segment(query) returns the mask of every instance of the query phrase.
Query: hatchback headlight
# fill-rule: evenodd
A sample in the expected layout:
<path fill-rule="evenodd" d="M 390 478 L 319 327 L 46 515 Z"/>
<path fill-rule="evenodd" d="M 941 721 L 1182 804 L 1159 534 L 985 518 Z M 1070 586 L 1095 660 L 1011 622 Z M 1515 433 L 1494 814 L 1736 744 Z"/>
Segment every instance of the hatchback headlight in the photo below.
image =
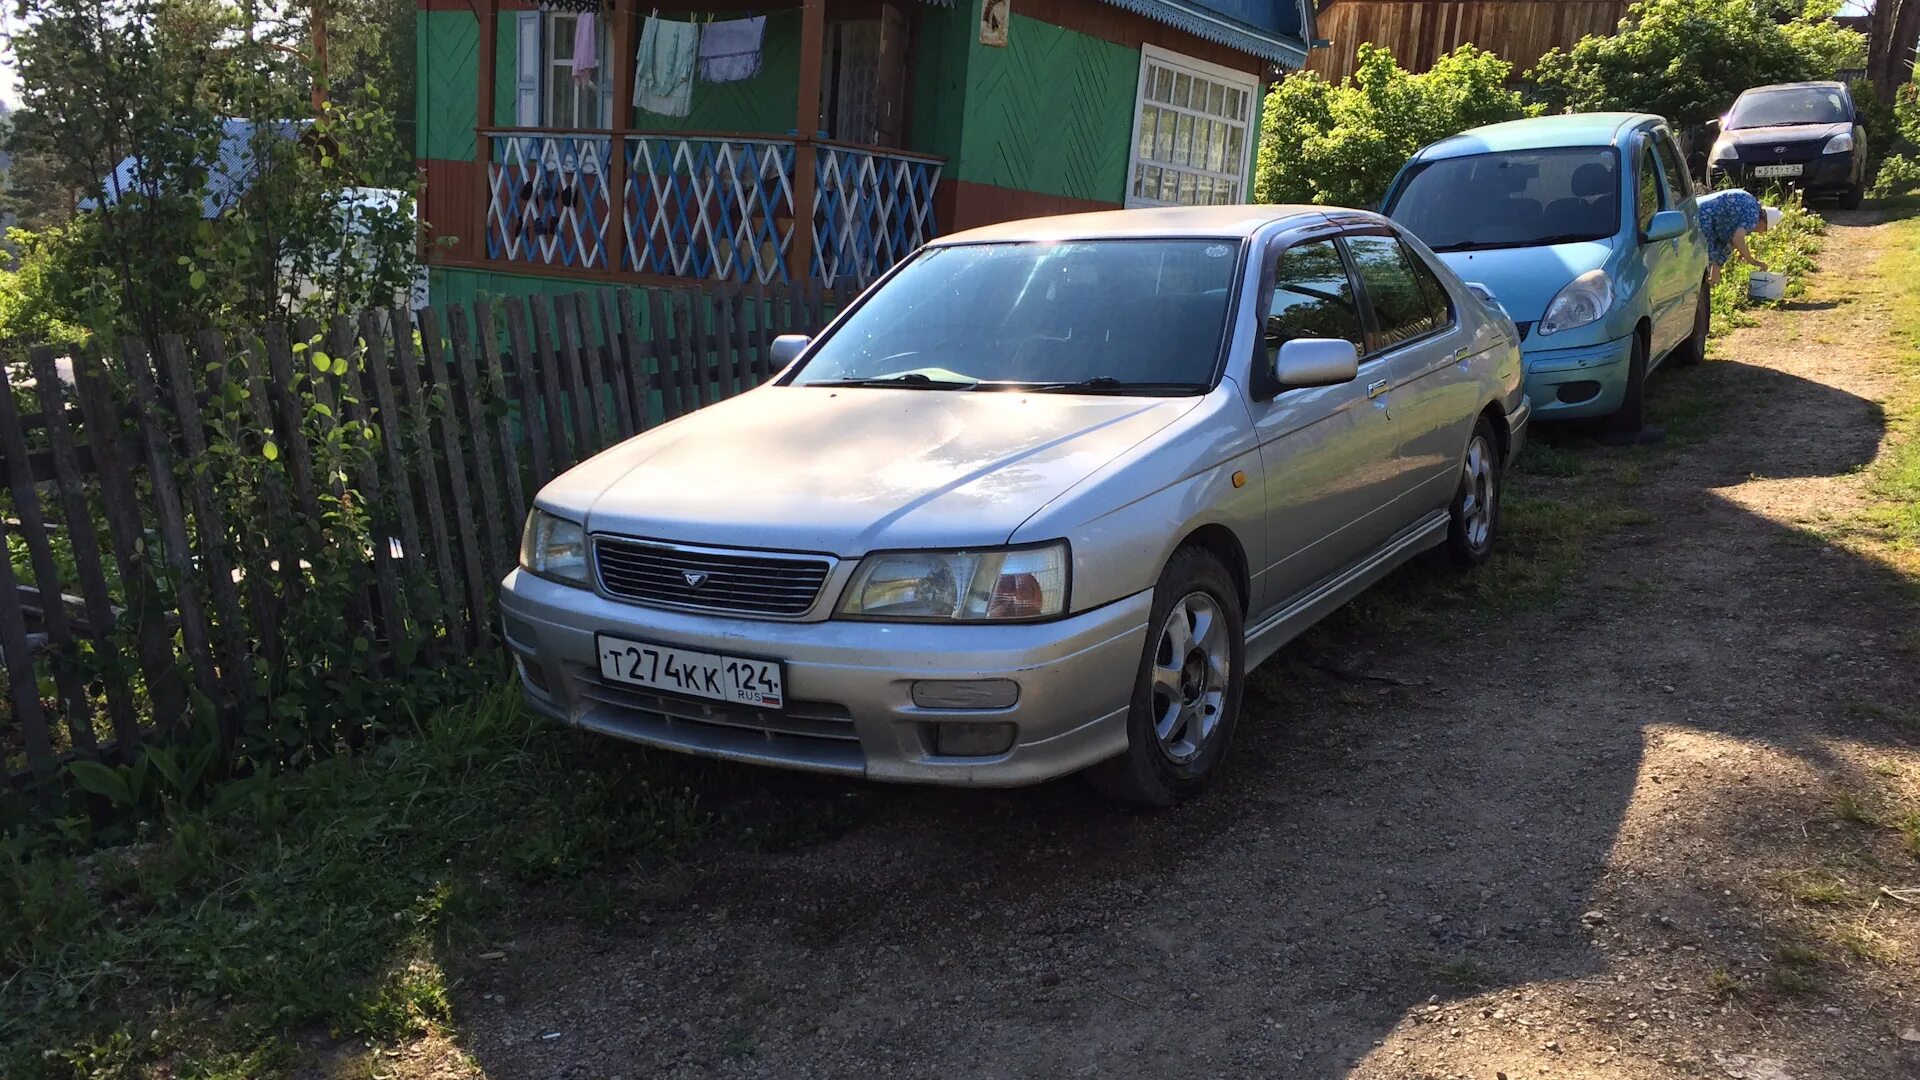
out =
<path fill-rule="evenodd" d="M 1595 269 L 1580 275 L 1560 290 L 1550 303 L 1537 328 L 1537 332 L 1543 336 L 1587 325 L 1603 317 L 1612 307 L 1614 297 L 1610 278 L 1603 269 Z"/>
<path fill-rule="evenodd" d="M 590 585 L 586 554 L 586 536 L 580 524 L 536 508 L 529 513 L 523 533 L 519 561 L 522 568 L 532 573 L 564 584 L 585 587 Z"/>
<path fill-rule="evenodd" d="M 1736 155 L 1734 144 L 1726 138 L 1721 138 L 1712 145 L 1709 156 L 1710 161 L 1717 162 L 1735 159 Z"/>
<path fill-rule="evenodd" d="M 1068 549 L 1064 540 L 1040 546 L 982 551 L 877 553 L 864 558 L 843 595 L 836 613 L 841 617 L 880 620 L 986 622 L 1031 620 L 1060 615 L 1068 608 Z"/>
<path fill-rule="evenodd" d="M 1854 140 L 1851 132 L 1842 132 L 1831 137 L 1824 146 L 1823 154 L 1850 153 L 1854 147 Z"/>

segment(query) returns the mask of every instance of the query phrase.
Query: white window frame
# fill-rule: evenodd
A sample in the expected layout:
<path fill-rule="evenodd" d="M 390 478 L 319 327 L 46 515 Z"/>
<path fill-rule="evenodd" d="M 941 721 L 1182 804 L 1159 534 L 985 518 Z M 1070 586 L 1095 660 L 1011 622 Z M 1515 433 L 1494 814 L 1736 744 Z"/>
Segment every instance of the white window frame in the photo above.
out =
<path fill-rule="evenodd" d="M 556 41 L 561 36 L 555 28 L 562 18 L 568 19 L 567 42 L 571 44 L 571 21 L 577 13 L 533 10 L 518 12 L 516 67 L 517 71 L 516 124 L 523 127 L 564 127 L 581 130 L 610 128 L 612 123 L 613 95 L 608 18 L 620 16 L 603 16 L 596 21 L 600 61 L 595 77 L 599 116 L 590 123 L 577 121 L 564 126 L 551 114 L 549 96 L 557 79 L 571 82 L 570 68 L 564 71 L 560 65 L 568 63 L 557 59 Z M 575 88 L 576 108 L 581 90 Z"/>
<path fill-rule="evenodd" d="M 1215 191 L 1208 200 L 1194 199 L 1193 205 L 1220 201 L 1219 183 L 1227 183 L 1226 202 L 1245 202 L 1257 134 L 1260 77 L 1152 45 L 1143 45 L 1128 152 L 1129 163 L 1124 202 L 1127 208 L 1181 205 L 1177 180 L 1173 199 L 1137 191 L 1143 180 L 1163 179 L 1170 171 L 1175 177 L 1193 176 L 1196 193 L 1202 180 Z M 1231 141 L 1233 129 L 1238 128 L 1241 153 L 1236 167 L 1232 167 L 1231 142 L 1225 143 L 1226 153 L 1220 168 L 1176 162 L 1140 154 L 1143 117 L 1150 104 L 1159 116 L 1192 117 L 1195 129 L 1208 122 L 1225 124 Z M 1236 119 L 1204 107 L 1182 106 L 1149 98 L 1149 78 L 1157 67 L 1171 70 L 1176 78 L 1183 75 L 1239 92 L 1242 116 Z"/>

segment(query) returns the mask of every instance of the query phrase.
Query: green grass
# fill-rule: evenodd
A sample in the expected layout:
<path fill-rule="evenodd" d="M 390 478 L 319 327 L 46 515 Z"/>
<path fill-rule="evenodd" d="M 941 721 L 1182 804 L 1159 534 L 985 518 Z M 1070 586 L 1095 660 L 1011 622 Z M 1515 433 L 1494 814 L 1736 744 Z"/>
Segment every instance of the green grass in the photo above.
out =
<path fill-rule="evenodd" d="M 330 759 L 227 796 L 222 811 L 184 811 L 126 847 L 76 855 L 18 835 L 0 843 L 0 1077 L 178 1075 L 239 1078 L 275 1074 L 295 1063 L 294 1038 L 316 1028 L 380 1042 L 428 1031 L 448 1018 L 449 971 L 485 947 L 486 929 L 514 893 L 554 893 L 641 856 L 680 852 L 706 835 L 713 822 L 680 768 L 658 757 L 624 750 L 531 720 L 505 688 L 358 757 Z"/>
<path fill-rule="evenodd" d="M 1889 535 L 1893 542 L 1908 552 L 1920 551 L 1920 217 L 1912 217 L 1893 223 L 1894 240 L 1887 244 L 1869 286 L 1883 291 L 1900 351 L 1896 361 L 1902 386 L 1885 405 L 1889 444 L 1868 474 L 1876 503 L 1868 516 Z"/>

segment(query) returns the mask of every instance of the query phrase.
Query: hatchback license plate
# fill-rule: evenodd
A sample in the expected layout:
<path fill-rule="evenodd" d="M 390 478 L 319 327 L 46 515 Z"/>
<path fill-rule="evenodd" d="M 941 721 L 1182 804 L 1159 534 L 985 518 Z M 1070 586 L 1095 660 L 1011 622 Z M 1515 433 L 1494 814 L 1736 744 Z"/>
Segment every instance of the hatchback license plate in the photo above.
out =
<path fill-rule="evenodd" d="M 602 678 L 611 682 L 763 709 L 781 709 L 784 702 L 783 667 L 781 662 L 709 653 L 602 635 L 595 636 Z"/>
<path fill-rule="evenodd" d="M 1794 177 L 1802 175 L 1804 165 L 1797 163 L 1791 164 L 1761 165 L 1753 167 L 1752 174 L 1758 178 L 1771 178 Z"/>

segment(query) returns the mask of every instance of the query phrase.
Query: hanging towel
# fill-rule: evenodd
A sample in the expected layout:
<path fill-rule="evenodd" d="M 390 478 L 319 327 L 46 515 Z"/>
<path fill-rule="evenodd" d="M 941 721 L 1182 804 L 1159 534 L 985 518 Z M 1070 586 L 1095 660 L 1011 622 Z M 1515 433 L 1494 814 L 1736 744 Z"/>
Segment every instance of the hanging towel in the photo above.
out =
<path fill-rule="evenodd" d="M 594 82 L 599 65 L 598 58 L 598 38 L 595 16 L 592 12 L 582 12 L 577 15 L 571 66 L 572 77 L 576 84 L 587 86 Z"/>
<path fill-rule="evenodd" d="M 699 27 L 693 23 L 664 20 L 651 16 L 646 20 L 637 52 L 633 104 L 644 111 L 660 115 L 679 117 L 687 116 L 691 108 L 691 94 L 699 37 Z"/>
<path fill-rule="evenodd" d="M 761 16 L 709 23 L 701 37 L 698 54 L 700 79 L 708 82 L 719 83 L 747 80 L 758 74 L 761 64 L 761 52 L 766 18 Z"/>

